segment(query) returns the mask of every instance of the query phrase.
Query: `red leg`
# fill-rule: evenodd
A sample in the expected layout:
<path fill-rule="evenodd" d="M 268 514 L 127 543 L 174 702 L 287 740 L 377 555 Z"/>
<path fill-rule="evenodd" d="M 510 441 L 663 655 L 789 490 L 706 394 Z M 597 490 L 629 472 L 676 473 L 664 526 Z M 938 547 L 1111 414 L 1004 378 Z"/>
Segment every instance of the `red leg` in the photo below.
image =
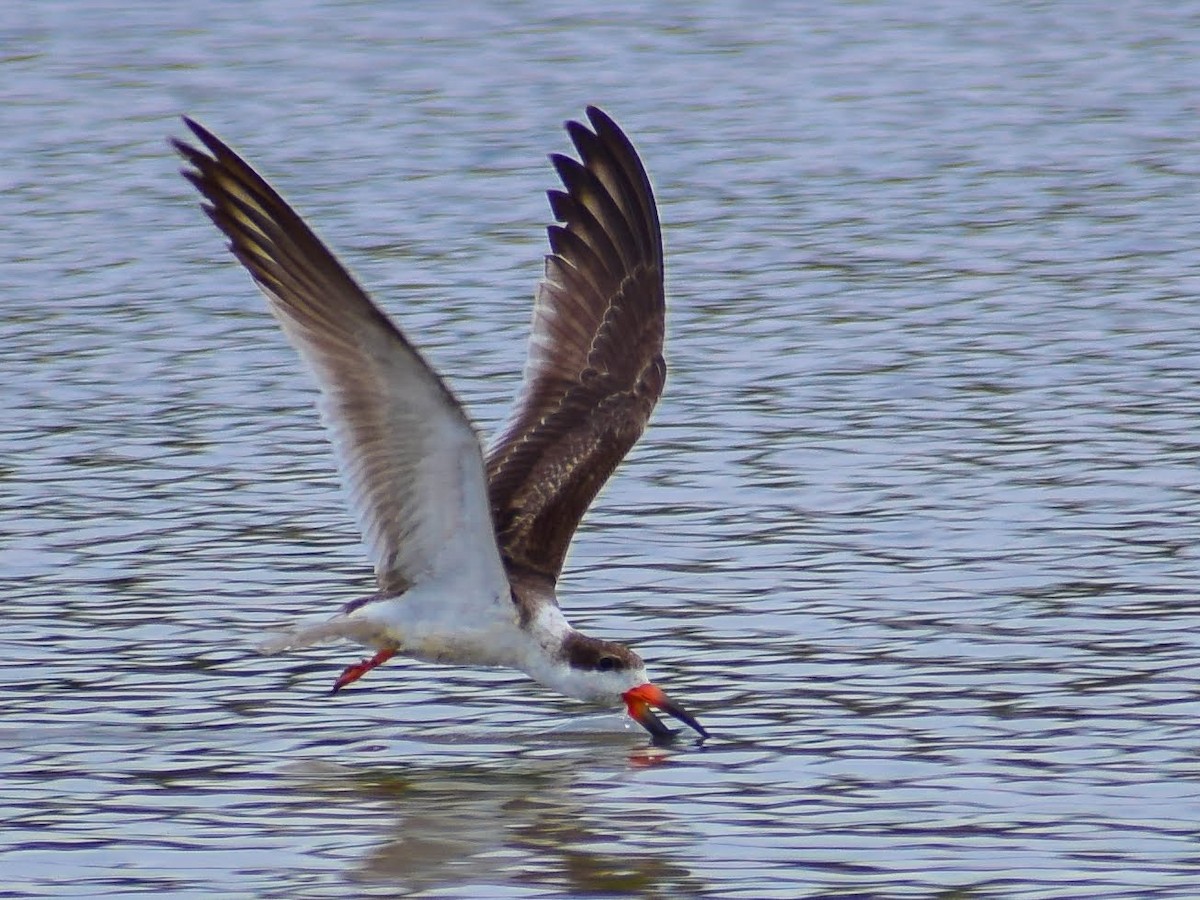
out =
<path fill-rule="evenodd" d="M 334 684 L 331 693 L 337 693 L 340 689 L 357 680 L 371 670 L 391 659 L 397 653 L 394 648 L 386 648 L 379 651 L 372 657 L 346 667 Z"/>

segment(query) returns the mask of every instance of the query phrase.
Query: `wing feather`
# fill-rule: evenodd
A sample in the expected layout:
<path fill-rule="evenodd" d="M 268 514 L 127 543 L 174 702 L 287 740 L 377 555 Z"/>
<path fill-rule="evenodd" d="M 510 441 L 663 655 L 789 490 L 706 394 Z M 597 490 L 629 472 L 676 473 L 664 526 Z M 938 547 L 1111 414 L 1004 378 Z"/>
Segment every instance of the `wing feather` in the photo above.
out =
<path fill-rule="evenodd" d="M 508 422 L 492 446 L 487 461 L 490 501 L 500 550 L 509 566 L 553 581 L 559 576 L 573 533 L 592 500 L 643 431 L 665 383 L 666 368 L 662 353 L 665 324 L 664 273 L 661 231 L 650 181 L 630 141 L 605 113 L 589 107 L 590 128 L 574 121 L 566 125 L 581 161 L 558 155 L 550 157 L 566 190 L 548 192 L 552 211 L 561 224 L 548 227 L 550 251 L 536 296 L 524 386 Z"/>
<path fill-rule="evenodd" d="M 183 172 L 207 200 L 204 209 L 230 242 L 230 248 L 267 296 L 271 311 L 318 381 L 322 416 L 329 430 L 352 509 L 372 559 L 381 591 L 395 594 L 442 572 L 475 573 L 486 592 L 506 591 L 507 583 L 493 533 L 481 448 L 468 419 L 454 396 L 395 325 L 384 315 L 298 215 L 249 165 L 203 127 L 184 119 L 207 153 L 178 140 L 172 143 L 192 168 Z"/>

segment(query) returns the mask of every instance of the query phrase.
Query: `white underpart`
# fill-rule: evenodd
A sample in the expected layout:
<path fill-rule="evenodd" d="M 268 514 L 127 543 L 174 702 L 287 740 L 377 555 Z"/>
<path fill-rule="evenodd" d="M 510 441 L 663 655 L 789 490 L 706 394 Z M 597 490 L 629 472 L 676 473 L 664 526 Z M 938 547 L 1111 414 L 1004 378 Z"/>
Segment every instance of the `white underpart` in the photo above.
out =
<path fill-rule="evenodd" d="M 259 649 L 266 654 L 332 640 L 346 639 L 372 649 L 392 648 L 406 656 L 430 662 L 488 666 L 515 666 L 528 640 L 518 627 L 507 591 L 489 596 L 468 593 L 476 588 L 471 578 L 451 573 L 417 585 L 404 595 L 368 603 L 348 613 L 339 613 L 333 617 L 301 624 L 262 644 Z M 470 614 L 465 616 L 461 610 L 470 606 Z"/>

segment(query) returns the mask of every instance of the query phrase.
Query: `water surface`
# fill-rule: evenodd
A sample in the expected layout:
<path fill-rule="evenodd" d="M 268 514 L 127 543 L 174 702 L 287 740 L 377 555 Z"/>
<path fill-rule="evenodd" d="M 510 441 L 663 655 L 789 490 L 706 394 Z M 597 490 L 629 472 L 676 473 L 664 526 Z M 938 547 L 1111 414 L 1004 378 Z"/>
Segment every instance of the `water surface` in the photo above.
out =
<path fill-rule="evenodd" d="M 1197 756 L 1200 343 L 1195 86 L 1200 80 L 1200 24 L 1187 5 L 928 3 L 634 5 L 583 14 L 572 4 L 256 4 L 169 5 L 135 11 L 90 0 L 32 5 L 2 32 L 0 392 L 0 589 L 6 620 L 0 657 L 0 896 L 251 896 L 1194 897 L 1200 888 L 1200 767 Z M 343 506 L 307 379 L 244 273 L 227 257 L 163 141 L 186 111 L 237 146 L 299 206 L 447 377 L 485 434 L 502 419 L 518 379 L 553 175 L 544 154 L 568 148 L 560 123 L 593 102 L 606 107 L 635 138 L 658 190 L 669 252 L 669 381 L 651 428 L 584 521 L 562 586 L 569 615 L 588 632 L 634 643 L 656 678 L 697 712 L 715 739 L 658 751 L 616 715 L 589 711 L 512 675 L 394 662 L 333 699 L 325 691 L 358 649 L 333 645 L 268 659 L 253 652 L 265 629 L 369 591 L 370 571 Z"/>

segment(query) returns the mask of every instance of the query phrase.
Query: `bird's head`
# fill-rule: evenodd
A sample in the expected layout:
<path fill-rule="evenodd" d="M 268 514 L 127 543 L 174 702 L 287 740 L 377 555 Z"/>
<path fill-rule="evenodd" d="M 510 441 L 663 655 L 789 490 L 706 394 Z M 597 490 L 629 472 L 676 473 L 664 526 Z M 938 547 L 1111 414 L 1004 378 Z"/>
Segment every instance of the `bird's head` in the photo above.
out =
<path fill-rule="evenodd" d="M 655 716 L 653 710 L 658 709 L 686 724 L 704 738 L 710 736 L 696 719 L 649 681 L 643 661 L 635 652 L 620 644 L 588 637 L 573 631 L 563 639 L 555 687 L 564 693 L 582 700 L 608 706 L 614 706 L 623 703 L 629 715 L 657 740 L 668 740 L 676 733 Z"/>

